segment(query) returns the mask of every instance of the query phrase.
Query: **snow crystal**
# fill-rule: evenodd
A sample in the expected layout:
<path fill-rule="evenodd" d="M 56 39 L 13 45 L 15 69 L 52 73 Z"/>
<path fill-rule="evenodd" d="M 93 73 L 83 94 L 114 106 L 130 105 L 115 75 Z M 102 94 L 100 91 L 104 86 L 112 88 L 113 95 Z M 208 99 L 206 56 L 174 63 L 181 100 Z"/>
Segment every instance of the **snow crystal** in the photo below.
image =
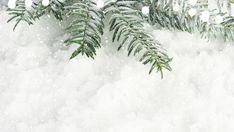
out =
<path fill-rule="evenodd" d="M 166 49 L 168 49 L 168 54 L 173 57 L 172 68 L 172 72 L 165 72 L 165 78 L 161 80 L 159 74 L 155 73 L 148 75 L 149 66 L 144 66 L 138 62 L 134 57 L 127 57 L 124 51 L 117 52 L 109 41 L 110 37 L 107 34 L 103 43 L 103 48 L 98 51 L 96 59 L 92 60 L 81 56 L 69 61 L 69 58 L 75 47 L 66 47 L 62 42 L 64 39 L 62 29 L 57 22 L 52 18 L 44 17 L 34 25 L 30 27 L 23 23 L 19 25 L 16 31 L 12 32 L 13 24 L 6 24 L 8 17 L 5 11 L 0 11 L 0 132 L 134 132 L 233 132 L 234 128 L 233 124 L 234 120 L 234 59 L 233 45 L 229 45 L 218 42 L 206 42 L 195 35 L 191 35 L 186 33 L 162 31 L 147 29 L 148 32 L 152 31 L 153 36 L 161 42 Z"/>

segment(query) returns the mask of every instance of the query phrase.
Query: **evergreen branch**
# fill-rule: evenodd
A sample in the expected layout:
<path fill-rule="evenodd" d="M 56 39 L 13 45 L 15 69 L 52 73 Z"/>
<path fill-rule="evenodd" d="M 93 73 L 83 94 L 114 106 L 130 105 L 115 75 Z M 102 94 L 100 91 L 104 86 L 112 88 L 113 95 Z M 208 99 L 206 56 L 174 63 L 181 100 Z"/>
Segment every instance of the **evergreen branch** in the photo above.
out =
<path fill-rule="evenodd" d="M 119 50 L 126 45 L 127 45 L 128 55 L 134 54 L 132 55 L 136 56 L 137 54 L 141 54 L 140 62 L 141 62 L 146 65 L 147 64 L 151 64 L 151 67 L 149 73 L 151 73 L 154 69 L 158 69 L 156 70 L 161 73 L 161 77 L 163 77 L 163 69 L 171 70 L 169 63 L 172 59 L 168 57 L 165 53 L 165 50 L 160 46 L 162 45 L 158 42 L 153 40 L 148 34 L 144 32 L 143 27 L 143 21 L 140 14 L 137 10 L 133 8 L 132 4 L 136 4 L 134 0 L 118 0 L 117 2 L 113 3 L 111 3 L 105 7 L 105 14 L 110 16 L 109 25 L 110 23 L 110 29 L 113 33 L 112 42 L 116 41 L 120 42 L 118 49 Z"/>
<path fill-rule="evenodd" d="M 9 22 L 15 19 L 16 21 L 16 23 L 13 29 L 14 31 L 15 29 L 20 22 L 23 21 L 27 22 L 30 25 L 34 23 L 32 22 L 34 22 L 36 18 L 33 13 L 32 13 L 26 9 L 24 0 L 18 0 L 16 4 L 17 5 L 15 9 L 8 9 L 9 15 L 13 15 L 12 16 L 7 22 Z"/>
<path fill-rule="evenodd" d="M 103 12 L 99 9 L 96 8 L 96 4 L 88 0 L 84 1 L 79 1 L 70 6 L 65 7 L 68 11 L 68 15 L 72 17 L 74 19 L 73 20 L 69 26 L 68 25 L 67 31 L 70 35 L 70 37 L 64 42 L 68 45 L 74 44 L 79 46 L 78 47 L 73 53 L 70 59 L 74 58 L 75 57 L 81 53 L 83 56 L 84 54 L 88 57 L 94 58 L 94 55 L 96 55 L 96 48 L 100 48 L 101 47 L 100 42 L 101 44 L 101 36 L 103 33 L 104 26 L 103 19 L 104 19 Z"/>
<path fill-rule="evenodd" d="M 49 3 L 51 4 L 47 7 L 48 12 L 52 12 L 56 19 L 61 20 L 63 19 L 63 15 L 66 13 L 64 13 L 65 9 L 66 8 L 64 8 L 67 3 L 63 3 L 58 0 L 53 0 Z"/>
<path fill-rule="evenodd" d="M 69 35 L 68 39 L 64 41 L 68 45 L 77 45 L 78 47 L 72 54 L 71 59 L 75 57 L 80 54 L 85 55 L 92 58 L 96 55 L 96 49 L 101 47 L 101 35 L 103 34 L 104 26 L 104 17 L 103 10 L 105 11 L 105 15 L 111 15 L 109 23 L 110 25 L 110 31 L 113 31 L 113 42 L 117 41 L 121 43 L 120 44 L 118 50 L 119 50 L 123 47 L 127 46 L 128 55 L 141 55 L 140 61 L 144 64 L 151 64 L 150 73 L 155 69 L 161 73 L 161 77 L 163 77 L 163 69 L 172 70 L 168 63 L 172 60 L 165 54 L 165 50 L 161 46 L 159 42 L 153 40 L 151 36 L 144 32 L 143 28 L 143 24 L 144 20 L 141 13 L 134 8 L 137 6 L 136 0 L 116 0 L 118 1 L 108 5 L 103 9 L 97 9 L 96 3 L 92 2 L 92 0 L 72 0 L 68 2 L 62 3 L 57 0 L 52 0 L 47 7 L 43 6 L 40 1 L 34 2 L 30 10 L 26 9 L 25 4 L 25 0 L 19 0 L 15 9 L 9 9 L 9 14 L 14 15 L 9 21 L 16 19 L 17 23 L 15 27 L 17 26 L 20 21 L 25 21 L 32 25 L 35 20 L 40 18 L 44 14 L 52 12 L 57 19 L 62 20 L 63 16 L 69 17 L 72 21 L 66 30 Z"/>
<path fill-rule="evenodd" d="M 234 41 L 234 27 L 233 29 L 234 21 L 234 17 L 230 16 L 225 17 L 226 13 L 220 13 L 215 10 L 211 11 L 211 16 L 215 16 L 219 15 L 224 17 L 224 22 L 220 24 L 203 22 L 198 15 L 192 17 L 187 14 L 187 13 L 190 8 L 187 4 L 186 1 L 184 3 L 180 3 L 182 8 L 180 12 L 174 12 L 172 8 L 174 4 L 169 1 L 171 0 L 153 0 L 152 2 L 148 4 L 150 7 L 150 12 L 148 20 L 151 24 L 157 26 L 155 27 L 165 28 L 171 30 L 176 30 L 185 31 L 190 33 L 199 32 L 203 38 L 207 38 L 209 40 L 213 38 L 215 38 L 219 36 L 225 40 L 223 41 Z M 203 3 L 199 3 L 195 8 L 200 12 L 204 11 L 208 5 Z"/>
<path fill-rule="evenodd" d="M 27 9 L 25 6 L 25 0 L 17 0 L 16 2 L 16 6 L 14 9 L 10 9 L 6 10 L 10 13 L 7 13 L 12 16 L 8 21 L 9 22 L 13 20 L 16 20 L 16 23 L 13 29 L 14 30 L 21 21 L 27 22 L 30 25 L 34 23 L 35 21 L 48 12 L 52 12 L 55 17 L 60 20 L 62 20 L 63 13 L 64 9 L 64 4 L 60 2 L 58 1 L 60 0 L 55 0 L 51 1 L 51 2 L 47 7 L 43 6 L 41 2 L 40 1 L 34 2 L 33 1 L 33 5 Z"/>

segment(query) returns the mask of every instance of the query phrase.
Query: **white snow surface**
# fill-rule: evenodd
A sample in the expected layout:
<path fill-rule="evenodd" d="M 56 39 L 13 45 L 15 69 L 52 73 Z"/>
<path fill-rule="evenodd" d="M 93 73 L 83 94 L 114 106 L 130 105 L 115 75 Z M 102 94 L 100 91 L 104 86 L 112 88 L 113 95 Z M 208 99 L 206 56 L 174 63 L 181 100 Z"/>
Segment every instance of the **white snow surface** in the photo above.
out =
<path fill-rule="evenodd" d="M 168 51 L 169 55 L 174 58 L 171 64 L 173 72 L 165 72 L 164 79 L 161 80 L 159 74 L 155 73 L 148 75 L 149 66 L 145 66 L 138 62 L 135 57 L 128 57 L 124 51 L 117 52 L 115 47 L 111 44 L 107 35 L 104 38 L 103 47 L 99 49 L 95 60 L 79 57 L 69 60 L 71 54 L 75 47 L 66 47 L 62 42 L 64 38 L 62 30 L 52 18 L 45 17 L 30 27 L 24 24 L 20 24 L 14 33 L 12 29 L 14 25 L 5 23 L 9 17 L 5 11 L 0 11 L 0 132 L 234 132 L 234 49 L 233 45 L 216 42 L 207 42 L 194 35 L 185 33 L 153 30 L 149 30 L 163 45 Z"/>

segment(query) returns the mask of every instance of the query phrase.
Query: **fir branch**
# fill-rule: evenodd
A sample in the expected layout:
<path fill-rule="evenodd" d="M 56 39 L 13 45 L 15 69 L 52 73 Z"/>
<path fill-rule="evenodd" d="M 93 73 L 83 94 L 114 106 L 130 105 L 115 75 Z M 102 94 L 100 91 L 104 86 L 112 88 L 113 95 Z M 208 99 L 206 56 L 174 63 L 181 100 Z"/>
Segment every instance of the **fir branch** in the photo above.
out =
<path fill-rule="evenodd" d="M 156 70 L 161 73 L 161 77 L 163 77 L 163 69 L 171 70 L 169 63 L 172 59 L 167 56 L 164 49 L 162 48 L 160 43 L 152 39 L 148 34 L 144 32 L 143 27 L 143 20 L 141 17 L 141 13 L 132 6 L 136 2 L 133 0 L 117 0 L 117 2 L 111 3 L 105 7 L 105 14 L 109 16 L 110 16 L 109 22 L 110 26 L 110 31 L 114 32 L 113 33 L 112 42 L 116 41 L 120 42 L 118 49 L 119 50 L 126 45 L 127 45 L 128 55 L 129 55 L 133 54 L 134 56 L 138 54 L 143 55 L 140 59 L 141 62 L 146 65 L 147 64 L 151 64 L 151 67 L 149 73 L 151 73 L 154 69 L 158 69 Z"/>
<path fill-rule="evenodd" d="M 18 0 L 16 3 L 17 6 L 15 7 L 17 8 L 11 9 L 6 10 L 9 12 L 8 14 L 13 16 L 6 22 L 9 22 L 15 19 L 16 23 L 13 29 L 14 31 L 15 29 L 20 22 L 23 21 L 27 22 L 30 25 L 34 23 L 32 22 L 34 22 L 36 18 L 35 15 L 26 9 L 24 0 Z"/>
<path fill-rule="evenodd" d="M 101 44 L 101 36 L 103 33 L 104 26 L 103 19 L 104 19 L 103 12 L 99 9 L 96 8 L 96 4 L 95 3 L 90 1 L 91 0 L 88 0 L 84 1 L 79 1 L 70 6 L 65 7 L 68 11 L 68 15 L 72 17 L 74 19 L 73 20 L 69 26 L 68 25 L 67 31 L 70 35 L 70 37 L 64 42 L 68 45 L 74 44 L 79 46 L 78 47 L 73 53 L 71 57 L 71 59 L 75 57 L 81 53 L 83 56 L 84 54 L 88 57 L 94 58 L 94 55 L 96 55 L 96 49 L 101 47 L 100 42 Z"/>
<path fill-rule="evenodd" d="M 224 17 L 224 22 L 220 24 L 203 22 L 198 15 L 192 17 L 188 15 L 188 11 L 191 7 L 188 6 L 186 2 L 180 3 L 181 7 L 182 8 L 180 12 L 174 12 L 172 8 L 174 4 L 169 1 L 171 0 L 153 0 L 150 4 L 148 1 L 148 5 L 150 6 L 150 12 L 148 20 L 151 24 L 159 28 L 165 28 L 171 30 L 176 30 L 185 31 L 191 33 L 196 33 L 196 32 L 200 33 L 202 38 L 206 38 L 209 40 L 213 38 L 221 37 L 225 41 L 234 41 L 234 27 L 233 29 L 234 21 L 234 17 L 228 15 L 224 13 L 217 12 L 217 10 L 215 10 L 211 11 L 212 16 L 216 16 L 219 15 Z M 198 3 L 198 4 L 195 8 L 200 12 L 204 11 L 206 9 L 207 11 L 207 3 Z"/>
<path fill-rule="evenodd" d="M 48 13 L 52 12 L 56 19 L 57 18 L 58 20 L 62 20 L 63 13 L 64 9 L 64 4 L 60 2 L 58 1 L 60 0 L 52 0 L 49 5 L 45 7 L 45 6 L 42 5 L 41 1 L 39 1 L 33 2 L 33 5 L 27 9 L 25 6 L 25 0 L 17 0 L 16 3 L 16 8 L 12 9 L 8 9 L 8 14 L 12 16 L 8 21 L 9 22 L 13 20 L 17 21 L 13 29 L 14 30 L 21 21 L 27 22 L 30 26 L 31 25 L 38 19 L 45 14 Z"/>
<path fill-rule="evenodd" d="M 66 3 L 59 2 L 61 1 L 59 0 L 52 0 L 47 8 L 48 12 L 52 12 L 56 19 L 61 20 L 63 20 L 63 15 L 65 14 L 64 10 L 65 12 L 65 8 L 64 8 L 66 5 Z"/>
<path fill-rule="evenodd" d="M 44 14 L 52 12 L 57 19 L 62 20 L 63 17 L 69 17 L 72 21 L 66 30 L 70 37 L 64 42 L 68 45 L 76 45 L 79 47 L 72 53 L 71 59 L 75 57 L 80 54 L 85 55 L 92 58 L 96 55 L 96 49 L 101 47 L 101 35 L 103 34 L 104 24 L 104 15 L 110 15 L 111 15 L 109 25 L 110 23 L 110 31 L 113 31 L 113 42 L 116 41 L 120 42 L 118 50 L 119 50 L 123 47 L 127 46 L 128 55 L 134 54 L 134 56 L 138 55 L 141 56 L 140 61 L 144 64 L 151 64 L 150 74 L 154 69 L 161 73 L 161 77 L 163 77 L 163 69 L 172 70 L 168 63 L 172 60 L 166 54 L 164 49 L 161 47 L 160 43 L 152 39 L 152 37 L 146 33 L 143 29 L 143 24 L 144 20 L 141 13 L 134 8 L 137 6 L 137 0 L 116 0 L 118 1 L 108 5 L 103 9 L 98 9 L 95 3 L 90 0 L 72 0 L 64 4 L 59 2 L 59 0 L 52 0 L 50 4 L 45 8 L 40 1 L 35 2 L 30 10 L 27 10 L 24 5 L 24 0 L 20 0 L 15 9 L 9 9 L 9 14 L 14 15 L 9 21 L 16 19 L 17 23 L 15 28 L 20 21 L 25 21 L 31 24 L 37 19 Z M 104 9 L 105 14 L 103 12 Z"/>

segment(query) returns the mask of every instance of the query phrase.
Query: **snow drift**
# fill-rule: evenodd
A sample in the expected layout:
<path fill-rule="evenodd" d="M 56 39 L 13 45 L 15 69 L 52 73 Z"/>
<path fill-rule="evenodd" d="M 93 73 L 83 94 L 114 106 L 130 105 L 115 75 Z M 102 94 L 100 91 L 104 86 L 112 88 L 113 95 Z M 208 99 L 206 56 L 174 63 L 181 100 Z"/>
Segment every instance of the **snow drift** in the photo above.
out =
<path fill-rule="evenodd" d="M 73 51 L 74 47 L 66 47 L 62 42 L 64 38 L 61 27 L 57 26 L 52 18 L 45 17 L 34 25 L 29 27 L 21 23 L 15 32 L 12 31 L 13 25 L 5 23 L 8 17 L 4 11 L 0 11 L 0 132 L 234 132 L 234 110 L 234 46 L 216 42 L 208 43 L 198 37 L 185 33 L 174 33 L 166 31 L 149 30 L 165 47 L 174 59 L 171 65 L 174 71 L 170 72 L 165 72 L 165 78 L 161 80 L 159 74 L 148 75 L 149 67 L 146 67 L 136 61 L 134 57 L 127 57 L 124 51 L 118 52 L 110 42 L 108 35 L 104 36 L 103 48 L 99 50 L 95 60 L 88 59 L 85 57 L 78 57 L 72 60 L 68 59 Z"/>

